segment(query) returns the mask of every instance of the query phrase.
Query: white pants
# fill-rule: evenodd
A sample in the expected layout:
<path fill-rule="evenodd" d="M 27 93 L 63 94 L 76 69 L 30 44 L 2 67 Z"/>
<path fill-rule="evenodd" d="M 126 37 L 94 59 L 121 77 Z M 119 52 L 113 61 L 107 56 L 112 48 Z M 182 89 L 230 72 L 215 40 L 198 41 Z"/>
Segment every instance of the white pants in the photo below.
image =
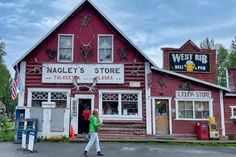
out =
<path fill-rule="evenodd" d="M 89 142 L 85 148 L 85 151 L 89 151 L 93 145 L 95 141 L 96 149 L 97 153 L 98 151 L 102 151 L 100 149 L 99 139 L 98 134 L 97 132 L 94 133 L 90 133 L 90 138 Z"/>

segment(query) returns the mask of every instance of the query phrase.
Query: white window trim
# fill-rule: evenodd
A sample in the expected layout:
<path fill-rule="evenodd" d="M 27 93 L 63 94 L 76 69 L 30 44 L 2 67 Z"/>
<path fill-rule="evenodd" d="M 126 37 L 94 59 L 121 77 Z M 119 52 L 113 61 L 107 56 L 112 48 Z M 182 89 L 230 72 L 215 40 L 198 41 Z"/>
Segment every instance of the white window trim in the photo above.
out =
<path fill-rule="evenodd" d="M 51 102 L 51 92 L 67 92 L 67 103 L 66 108 L 70 108 L 70 94 L 69 94 L 71 90 L 72 89 L 64 89 L 48 88 L 28 88 L 28 96 L 27 103 L 27 107 L 32 107 L 32 103 L 31 105 L 32 99 L 32 92 L 49 92 L 48 98 L 48 102 Z"/>
<path fill-rule="evenodd" d="M 113 63 L 114 61 L 114 35 L 112 34 L 98 34 L 97 37 L 98 35 L 97 42 L 97 62 L 100 63 Z M 99 40 L 100 36 L 103 36 L 112 37 L 112 60 L 110 61 L 100 61 L 99 56 Z"/>
<path fill-rule="evenodd" d="M 231 110 L 231 115 L 230 119 L 236 119 L 236 115 L 235 117 L 234 114 L 233 110 L 236 109 L 236 105 L 234 106 L 230 106 Z"/>
<path fill-rule="evenodd" d="M 111 120 L 142 120 L 142 91 L 140 90 L 99 90 L 99 115 L 102 119 Z M 125 115 L 103 115 L 102 112 L 102 94 L 104 93 L 114 93 L 119 94 L 134 93 L 138 94 L 138 115 L 133 115 L 129 116 Z M 121 102 L 119 99 L 119 103 L 118 106 L 119 104 L 118 108 L 119 106 L 119 111 L 121 111 Z"/>
<path fill-rule="evenodd" d="M 177 99 L 175 98 L 176 114 L 176 119 L 174 120 L 179 120 L 194 121 L 209 121 L 209 119 L 203 119 L 187 118 L 179 118 L 178 111 L 178 102 L 181 101 L 193 101 L 191 102 L 198 101 L 205 101 L 209 102 L 209 117 L 213 117 L 213 107 L 212 105 L 213 99 L 186 99 L 188 98 L 182 99 Z M 193 107 L 193 117 L 195 117 L 195 110 Z"/>
<path fill-rule="evenodd" d="M 74 34 L 58 34 L 58 46 L 57 51 L 58 49 L 57 54 L 57 61 L 60 62 L 68 63 L 73 62 L 74 50 Z M 58 60 L 61 58 L 59 58 L 60 54 L 59 56 L 60 50 L 60 37 L 62 36 L 72 36 L 72 60 L 70 61 L 62 61 Z"/>

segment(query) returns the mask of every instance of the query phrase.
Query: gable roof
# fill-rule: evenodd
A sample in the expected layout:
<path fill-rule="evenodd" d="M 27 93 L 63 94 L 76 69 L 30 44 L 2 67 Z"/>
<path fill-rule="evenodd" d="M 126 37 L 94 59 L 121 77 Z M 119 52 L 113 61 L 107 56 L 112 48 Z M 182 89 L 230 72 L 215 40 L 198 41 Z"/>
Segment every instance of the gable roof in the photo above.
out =
<path fill-rule="evenodd" d="M 171 71 L 167 70 L 152 66 L 151 69 L 165 73 L 175 76 L 180 77 L 185 79 L 190 80 L 194 82 L 200 83 L 208 86 L 213 87 L 218 89 L 223 90 L 230 92 L 231 90 L 231 89 L 215 84 L 205 81 L 192 77 L 178 73 Z"/>
<path fill-rule="evenodd" d="M 127 40 L 140 54 L 152 64 L 152 65 L 157 67 L 157 65 L 143 52 L 123 33 L 116 25 L 112 23 L 110 19 L 103 14 L 101 10 L 100 10 L 89 0 L 84 0 L 80 3 L 69 13 L 53 28 L 40 40 L 28 51 L 16 61 L 13 65 L 14 68 L 18 63 L 19 63 L 32 51 L 43 41 L 51 34 L 65 21 L 78 9 L 83 6 L 83 4 L 87 2 L 106 20 L 107 20 L 108 23 L 112 25 L 111 26 Z"/>

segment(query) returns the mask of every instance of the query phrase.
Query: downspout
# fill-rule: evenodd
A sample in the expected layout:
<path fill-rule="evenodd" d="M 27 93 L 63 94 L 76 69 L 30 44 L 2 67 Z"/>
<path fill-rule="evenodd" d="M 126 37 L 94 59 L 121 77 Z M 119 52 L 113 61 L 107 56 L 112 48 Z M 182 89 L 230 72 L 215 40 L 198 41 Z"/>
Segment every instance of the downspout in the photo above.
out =
<path fill-rule="evenodd" d="M 225 122 L 224 109 L 224 105 L 223 94 L 223 90 L 220 90 L 220 102 L 221 116 L 221 122 L 222 132 L 222 136 L 225 136 Z"/>
<path fill-rule="evenodd" d="M 146 62 L 145 63 L 145 94 L 146 102 L 145 100 L 146 104 L 145 103 L 146 107 L 146 133 L 150 135 L 151 133 L 152 135 L 152 123 L 151 114 L 152 116 L 151 112 L 152 114 L 151 109 L 151 99 L 150 101 L 151 95 L 151 89 L 148 85 L 148 75 L 151 71 L 150 67 L 150 63 Z"/>

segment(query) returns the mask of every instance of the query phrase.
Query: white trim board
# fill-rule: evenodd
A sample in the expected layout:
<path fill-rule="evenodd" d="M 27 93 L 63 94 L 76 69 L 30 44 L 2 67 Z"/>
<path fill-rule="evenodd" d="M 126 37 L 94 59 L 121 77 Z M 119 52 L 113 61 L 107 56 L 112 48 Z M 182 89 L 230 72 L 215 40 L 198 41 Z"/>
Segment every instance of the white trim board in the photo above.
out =
<path fill-rule="evenodd" d="M 172 75 L 182 78 L 186 78 L 185 79 L 193 81 L 199 83 L 213 87 L 219 89 L 230 92 L 231 90 L 231 89 L 215 84 L 205 81 L 192 77 L 188 76 L 182 74 L 167 70 L 163 69 L 161 69 L 157 67 L 152 66 L 151 69 L 162 72 Z"/>

